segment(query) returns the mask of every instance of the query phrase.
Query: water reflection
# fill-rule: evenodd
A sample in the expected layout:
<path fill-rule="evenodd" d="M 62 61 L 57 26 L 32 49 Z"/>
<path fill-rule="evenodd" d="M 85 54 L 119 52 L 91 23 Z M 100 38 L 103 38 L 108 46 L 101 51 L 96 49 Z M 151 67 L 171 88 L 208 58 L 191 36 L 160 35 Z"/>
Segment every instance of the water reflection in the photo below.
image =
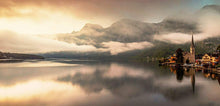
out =
<path fill-rule="evenodd" d="M 191 68 L 181 67 L 170 67 L 170 71 L 174 73 L 175 75 L 176 73 L 176 77 L 177 81 L 181 82 L 182 81 L 184 76 L 189 77 L 190 75 L 192 88 L 193 93 L 195 93 L 195 69 Z"/>
<path fill-rule="evenodd" d="M 193 94 L 195 91 L 195 74 L 198 73 L 202 73 L 204 77 L 210 79 L 219 81 L 218 82 L 220 86 L 220 73 L 217 71 L 220 71 L 220 70 L 214 69 L 201 69 L 195 68 L 179 67 L 170 67 L 170 71 L 175 74 L 176 74 L 176 77 L 177 81 L 181 82 L 182 81 L 184 76 L 188 77 L 189 75 L 191 78 L 191 82 L 193 90 Z"/>
<path fill-rule="evenodd" d="M 13 105 L 17 104 L 22 105 L 75 105 L 79 106 L 84 105 L 163 105 L 161 104 L 170 105 L 176 105 L 180 104 L 185 105 L 206 105 L 211 103 L 215 105 L 219 104 L 219 93 L 219 86 L 217 80 L 219 80 L 219 75 L 211 71 L 205 70 L 189 69 L 181 67 L 165 68 L 158 67 L 154 64 L 143 64 L 127 63 L 105 62 L 97 62 L 91 61 L 83 63 L 83 61 L 77 61 L 67 60 L 63 60 L 41 61 L 7 64 L 7 66 L 0 64 L 0 105 Z M 50 65 L 40 65 L 43 63 L 46 63 Z"/>

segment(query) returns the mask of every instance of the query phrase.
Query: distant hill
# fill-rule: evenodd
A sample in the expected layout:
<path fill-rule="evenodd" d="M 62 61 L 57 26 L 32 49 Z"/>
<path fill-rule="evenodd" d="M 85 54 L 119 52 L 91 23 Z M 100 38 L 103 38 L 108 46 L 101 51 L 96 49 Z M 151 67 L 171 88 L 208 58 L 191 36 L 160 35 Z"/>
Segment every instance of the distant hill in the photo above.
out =
<path fill-rule="evenodd" d="M 0 52 L 0 59 L 44 59 L 44 57 L 42 56 L 34 55 L 30 54 L 26 54 L 12 53 L 6 53 Z"/>

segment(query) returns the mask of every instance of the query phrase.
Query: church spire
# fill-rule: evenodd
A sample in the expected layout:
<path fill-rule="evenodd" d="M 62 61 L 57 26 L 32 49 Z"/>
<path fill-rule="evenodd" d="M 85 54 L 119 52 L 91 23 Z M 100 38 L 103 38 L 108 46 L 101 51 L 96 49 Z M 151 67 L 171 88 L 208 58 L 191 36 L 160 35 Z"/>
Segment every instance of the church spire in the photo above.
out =
<path fill-rule="evenodd" d="M 194 42 L 193 33 L 192 31 L 192 36 L 191 47 L 195 48 L 193 47 L 195 47 Z"/>
<path fill-rule="evenodd" d="M 192 40 L 190 49 L 191 57 L 190 56 L 191 60 L 191 63 L 195 63 L 195 47 L 194 43 L 193 32 L 192 35 Z"/>

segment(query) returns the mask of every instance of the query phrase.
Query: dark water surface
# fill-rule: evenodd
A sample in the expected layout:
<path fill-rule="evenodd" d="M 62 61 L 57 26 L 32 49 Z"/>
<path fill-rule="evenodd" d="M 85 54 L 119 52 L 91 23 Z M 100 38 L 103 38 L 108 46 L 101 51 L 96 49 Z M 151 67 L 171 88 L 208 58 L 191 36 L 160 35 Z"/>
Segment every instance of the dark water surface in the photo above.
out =
<path fill-rule="evenodd" d="M 189 69 L 179 68 L 180 69 L 160 67 L 157 64 L 151 63 L 142 64 L 132 63 L 106 62 L 58 59 L 49 59 L 51 60 L 37 61 L 27 61 L 19 63 L 0 63 L 0 105 L 42 105 L 83 106 L 90 106 L 101 105 L 106 106 L 137 105 L 135 106 L 144 105 L 179 105 L 220 105 L 220 96 L 219 75 L 206 70 Z"/>

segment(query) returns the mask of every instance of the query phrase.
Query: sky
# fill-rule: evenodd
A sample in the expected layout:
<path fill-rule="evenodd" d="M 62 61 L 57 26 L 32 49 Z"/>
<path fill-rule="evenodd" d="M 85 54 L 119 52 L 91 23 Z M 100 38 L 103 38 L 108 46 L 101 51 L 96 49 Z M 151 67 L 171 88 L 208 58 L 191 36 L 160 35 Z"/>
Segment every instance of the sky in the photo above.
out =
<path fill-rule="evenodd" d="M 154 23 L 158 23 L 171 16 L 183 16 L 186 14 L 194 14 L 206 5 L 220 5 L 220 0 L 0 0 L 0 51 L 8 52 L 29 53 L 41 53 L 61 51 L 80 51 L 84 52 L 93 51 L 109 51 L 114 55 L 126 51 L 148 48 L 149 47 L 155 47 L 148 39 L 152 39 L 171 42 L 179 44 L 188 42 L 191 35 L 184 33 L 179 33 L 167 32 L 160 35 L 150 36 L 144 34 L 148 33 L 151 34 L 153 30 L 154 26 L 148 27 L 139 22 Z M 201 39 L 199 40 L 212 36 L 220 35 L 219 26 L 216 22 L 220 22 L 220 14 L 216 11 L 208 11 L 196 19 L 198 28 L 202 33 L 195 36 L 196 40 Z M 138 21 L 137 23 L 132 22 L 117 24 L 112 24 L 121 19 L 129 19 Z M 81 30 L 87 23 L 91 23 L 86 30 Z M 185 17 L 191 18 L 192 15 L 186 15 Z M 97 45 L 102 45 L 103 48 L 98 48 Z M 105 30 L 102 28 L 108 28 L 110 30 Z M 58 35 L 61 35 L 61 41 Z M 182 37 L 177 37 L 178 34 Z M 109 39 L 102 39 L 104 38 L 111 38 Z M 86 35 L 88 37 L 82 37 Z"/>
<path fill-rule="evenodd" d="M 120 19 L 126 18 L 138 20 L 146 22 L 159 22 L 169 15 L 180 12 L 187 12 L 191 13 L 201 8 L 206 5 L 213 4 L 220 4 L 219 0 L 0 0 L 0 30 L 8 30 L 13 31 L 17 33 L 28 34 L 47 34 L 64 33 L 68 33 L 74 31 L 78 31 L 87 23 L 99 24 L 104 27 L 108 27 L 114 22 Z"/>

